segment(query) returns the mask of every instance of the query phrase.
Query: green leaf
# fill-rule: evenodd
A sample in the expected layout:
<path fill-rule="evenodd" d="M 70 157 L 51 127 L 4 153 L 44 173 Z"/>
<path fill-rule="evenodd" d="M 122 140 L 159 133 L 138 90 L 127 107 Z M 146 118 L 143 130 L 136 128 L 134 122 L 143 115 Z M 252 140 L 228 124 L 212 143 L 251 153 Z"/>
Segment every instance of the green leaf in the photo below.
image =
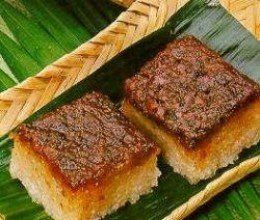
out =
<path fill-rule="evenodd" d="M 254 186 L 253 182 L 256 182 L 260 180 L 260 171 L 252 174 L 245 179 L 237 183 L 232 187 L 226 190 L 219 195 L 203 207 L 198 210 L 192 215 L 187 219 L 200 219 L 204 218 L 213 219 L 221 219 L 225 220 L 238 219 L 248 219 L 252 220 L 255 219 L 259 219 L 260 215 L 259 204 L 259 197 L 260 189 L 256 190 L 255 186 Z M 213 215 L 217 217 L 218 218 L 214 218 Z"/>
<path fill-rule="evenodd" d="M 74 49 L 79 45 L 91 37 L 91 36 L 81 24 L 58 4 L 53 0 L 42 1 L 40 0 L 22 0 L 23 4 L 25 5 L 27 9 L 33 16 L 38 23 L 42 25 L 59 44 L 63 49 L 69 52 Z"/>
<path fill-rule="evenodd" d="M 73 11 L 69 10 L 71 2 L 65 4 L 63 0 L 59 1 L 51 0 L 25 0 L 15 1 L 15 7 L 4 1 L 0 0 L 1 29 L 0 32 L 0 53 L 12 73 L 6 74 L 0 73 L 4 77 L 0 85 L 2 90 L 14 85 L 12 81 L 6 79 L 14 79 L 14 82 L 22 81 L 28 77 L 34 75 L 47 65 L 67 52 L 71 51 L 84 42 L 91 38 L 95 34 L 90 31 L 73 15 Z M 99 11 L 95 15 L 95 19 L 102 21 L 102 28 L 108 25 L 122 10 L 118 7 L 107 2 L 99 6 Z M 87 27 L 91 26 L 95 27 L 95 33 L 101 30 L 89 19 L 84 23 Z M 87 0 L 84 4 L 88 5 L 89 0 Z M 3 70 L 7 69 L 0 65 Z M 85 16 L 90 17 L 87 13 Z M 6 28 L 6 23 L 9 28 Z M 9 75 L 14 76 L 10 78 Z M 1 84 L 5 83 L 5 86 Z"/>
<path fill-rule="evenodd" d="M 243 184 L 238 185 L 238 192 L 242 198 L 243 200 L 247 205 L 247 206 L 252 214 L 255 216 L 260 216 L 260 211 L 259 206 L 260 208 L 260 202 L 258 194 L 257 196 L 257 192 L 255 189 L 253 185 L 250 181 L 245 181 L 247 182 L 243 182 Z M 260 175 L 259 171 L 258 174 Z M 259 179 L 259 176 L 258 177 Z"/>
<path fill-rule="evenodd" d="M 0 91 L 3 91 L 10 87 L 14 86 L 17 83 L 3 71 L 0 68 Z"/>
<path fill-rule="evenodd" d="M 29 76 L 33 75 L 41 70 L 41 67 L 36 62 L 27 52 L 24 48 L 19 45 L 6 35 L 1 32 L 0 33 L 0 53 L 8 65 L 12 72 L 15 77 L 20 81 L 24 80 L 25 79 Z"/>
<path fill-rule="evenodd" d="M 106 19 L 110 21 L 110 23 L 115 20 L 113 19 L 118 16 L 122 11 L 122 8 L 119 6 L 115 4 L 111 3 L 111 1 L 104 0 L 94 1 L 96 0 L 91 0 L 96 6 Z M 110 10 L 107 10 L 108 9 Z"/>
<path fill-rule="evenodd" d="M 80 97 L 85 93 L 94 90 L 100 91 L 108 95 L 115 103 L 119 103 L 123 97 L 122 85 L 126 78 L 133 75 L 142 64 L 146 60 L 157 51 L 160 46 L 177 37 L 189 34 L 194 35 L 222 55 L 227 61 L 231 63 L 246 74 L 256 80 L 259 80 L 260 64 L 260 46 L 258 42 L 220 6 L 216 7 L 210 7 L 200 0 L 192 0 L 174 16 L 170 20 L 165 27 L 148 37 L 142 40 L 113 59 L 90 76 L 54 100 L 31 117 L 28 122 L 59 106 Z M 241 153 L 239 159 L 235 164 L 220 170 L 215 177 L 210 180 L 203 181 L 196 185 L 191 185 L 181 176 L 173 172 L 171 168 L 160 159 L 159 167 L 162 172 L 162 175 L 159 180 L 159 186 L 151 193 L 142 197 L 136 204 L 132 205 L 128 204 L 106 219 L 161 219 L 167 215 L 174 209 L 185 202 L 192 196 L 204 189 L 208 182 L 217 177 L 230 168 L 247 159 L 260 154 L 260 146 L 259 144 Z M 5 136 L 0 144 L 0 212 L 8 219 L 47 219 L 49 218 L 43 211 L 42 207 L 32 202 L 25 190 L 17 180 L 12 180 L 8 171 L 12 142 Z M 236 185 L 236 187 L 227 191 L 216 198 L 216 204 L 212 201 L 210 208 L 205 207 L 191 217 L 191 219 L 230 219 L 249 218 L 253 219 L 258 217 L 258 205 L 260 189 L 259 179 L 255 177 L 247 180 L 245 185 Z M 88 7 L 88 2 L 79 1 L 77 5 L 72 1 L 70 1 L 74 12 L 81 11 L 77 15 L 86 26 L 87 31 L 93 27 L 93 32 L 97 31 L 97 25 L 107 21 L 107 17 L 102 10 L 96 10 L 96 15 L 104 13 L 96 22 L 95 17 L 90 19 L 88 11 L 81 10 L 85 3 Z M 95 20 L 95 25 L 89 26 L 91 19 Z M 85 20 L 81 16 L 89 18 Z"/>
<path fill-rule="evenodd" d="M 72 6 L 76 16 L 78 17 L 85 26 L 89 32 L 93 34 L 97 34 L 101 29 L 105 28 L 107 24 L 114 20 L 115 17 L 119 15 L 121 11 L 122 11 L 120 7 L 113 5 L 106 0 L 98 0 L 100 1 L 91 0 L 87 1 L 83 0 L 77 0 L 71 1 L 67 0 Z M 98 15 L 100 16 L 95 16 Z"/>
<path fill-rule="evenodd" d="M 29 18 L 27 17 L 21 12 L 14 8 L 9 4 L 2 0 L 0 3 L 0 12 L 2 17 L 18 41 L 36 61 L 41 67 L 43 67 L 55 60 L 65 53 L 65 52 L 49 34 L 38 25 Z"/>

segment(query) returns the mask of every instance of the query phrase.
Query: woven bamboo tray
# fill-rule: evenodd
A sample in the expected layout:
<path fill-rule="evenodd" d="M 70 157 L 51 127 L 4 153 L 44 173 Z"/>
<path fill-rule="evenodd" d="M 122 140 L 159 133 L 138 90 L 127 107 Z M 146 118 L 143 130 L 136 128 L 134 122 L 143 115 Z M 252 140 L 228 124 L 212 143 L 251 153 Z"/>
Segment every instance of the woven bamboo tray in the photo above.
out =
<path fill-rule="evenodd" d="M 133 2 L 128 9 L 119 16 L 116 21 L 110 25 L 93 38 L 76 49 L 45 68 L 35 76 L 29 78 L 22 83 L 5 91 L 0 94 L 0 136 L 4 135 L 39 109 L 78 82 L 85 78 L 121 51 L 140 39 L 163 26 L 170 16 L 174 14 L 179 8 L 185 4 L 188 0 L 139 0 L 134 2 L 131 0 L 117 0 L 124 5 L 128 5 Z M 250 173 L 260 168 L 260 155 L 243 162 L 225 173 L 207 185 L 205 189 L 194 196 L 187 202 L 176 209 L 165 219 L 181 219 L 188 215 L 197 208 L 206 202 L 218 193 Z M 240 17 L 245 25 L 259 37 L 259 22 L 260 4 L 259 0 L 253 1 L 243 1 L 243 7 L 250 12 L 250 18 L 254 18 L 255 26 L 250 28 L 247 25 L 254 23 L 243 19 L 243 14 L 236 11 L 243 10 L 235 4 L 233 0 L 229 3 L 223 0 L 223 5 L 228 8 L 231 8 L 232 13 L 236 12 Z M 254 17 L 252 11 L 256 12 Z"/>
<path fill-rule="evenodd" d="M 226 8 L 238 21 L 242 23 L 242 25 L 250 31 L 256 38 L 260 40 L 260 0 L 219 0 L 222 6 Z M 118 4 L 124 7 L 129 7 L 135 0 L 111 0 Z M 152 1 L 147 1 L 137 0 L 139 2 L 154 2 Z"/>

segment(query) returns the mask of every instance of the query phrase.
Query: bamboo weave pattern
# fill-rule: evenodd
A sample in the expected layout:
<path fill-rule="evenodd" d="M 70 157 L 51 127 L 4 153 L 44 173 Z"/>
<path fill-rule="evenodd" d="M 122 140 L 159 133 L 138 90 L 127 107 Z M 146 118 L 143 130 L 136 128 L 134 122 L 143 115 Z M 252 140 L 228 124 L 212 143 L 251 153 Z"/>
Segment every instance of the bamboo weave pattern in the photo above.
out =
<path fill-rule="evenodd" d="M 260 0 L 220 0 L 221 4 L 239 21 L 241 22 L 243 26 L 249 30 L 259 41 L 260 39 Z"/>
<path fill-rule="evenodd" d="M 241 22 L 243 26 L 249 30 L 256 38 L 260 40 L 260 0 L 219 0 L 223 7 L 225 7 L 237 20 Z M 129 7 L 134 0 L 112 0 L 112 1 L 125 7 Z"/>

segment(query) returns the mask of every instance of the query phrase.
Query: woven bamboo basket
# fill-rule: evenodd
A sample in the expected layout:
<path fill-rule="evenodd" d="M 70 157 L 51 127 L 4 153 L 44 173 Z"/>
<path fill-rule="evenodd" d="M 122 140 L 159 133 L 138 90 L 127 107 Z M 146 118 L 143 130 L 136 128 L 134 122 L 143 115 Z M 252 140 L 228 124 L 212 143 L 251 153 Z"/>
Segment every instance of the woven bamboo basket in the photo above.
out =
<path fill-rule="evenodd" d="M 63 56 L 58 60 L 48 66 L 35 76 L 29 78 L 20 84 L 0 93 L 0 136 L 4 135 L 39 109 L 59 95 L 89 75 L 121 51 L 142 38 L 163 26 L 170 16 L 174 14 L 179 8 L 185 4 L 188 0 L 117 0 L 120 5 L 129 6 L 127 10 L 120 15 L 114 22 L 90 40 L 80 46 L 72 52 Z M 173 211 L 166 219 L 181 219 L 188 215 L 221 191 L 250 173 L 260 168 L 260 155 L 243 162 L 225 173 L 207 185 L 205 189 L 189 199 L 190 200 Z M 222 0 L 222 4 L 236 17 L 257 37 L 260 38 L 260 0 Z"/>
<path fill-rule="evenodd" d="M 260 1 L 258 0 L 220 0 L 221 5 L 224 7 L 246 28 L 258 39 L 260 40 Z M 136 0 L 111 0 L 118 4 L 124 7 L 128 7 Z M 138 2 L 147 2 L 149 1 L 144 1 L 138 0 Z"/>

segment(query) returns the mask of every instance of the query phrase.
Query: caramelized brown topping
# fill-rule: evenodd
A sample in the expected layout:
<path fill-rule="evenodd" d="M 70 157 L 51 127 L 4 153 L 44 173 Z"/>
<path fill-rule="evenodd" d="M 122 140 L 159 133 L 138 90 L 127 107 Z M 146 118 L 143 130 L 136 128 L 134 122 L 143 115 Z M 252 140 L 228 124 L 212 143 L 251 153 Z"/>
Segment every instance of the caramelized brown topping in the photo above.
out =
<path fill-rule="evenodd" d="M 18 133 L 20 140 L 29 142 L 32 149 L 43 157 L 52 168 L 60 174 L 65 182 L 71 187 L 75 189 L 88 183 L 97 183 L 103 178 L 128 167 L 141 163 L 152 153 L 157 151 L 155 144 L 142 135 L 114 106 L 108 98 L 98 93 L 94 93 L 86 95 L 70 104 L 63 106 L 28 125 L 23 125 L 19 128 Z"/>
<path fill-rule="evenodd" d="M 248 79 L 227 63 L 216 53 L 210 50 L 194 37 L 189 36 L 170 43 L 152 59 L 146 62 L 137 74 L 126 82 L 125 90 L 128 101 L 140 110 L 147 116 L 161 124 L 170 132 L 174 134 L 178 134 L 180 138 L 187 146 L 192 147 L 207 134 L 218 124 L 224 119 L 231 115 L 233 110 L 240 107 L 250 99 L 259 95 L 259 85 Z"/>

